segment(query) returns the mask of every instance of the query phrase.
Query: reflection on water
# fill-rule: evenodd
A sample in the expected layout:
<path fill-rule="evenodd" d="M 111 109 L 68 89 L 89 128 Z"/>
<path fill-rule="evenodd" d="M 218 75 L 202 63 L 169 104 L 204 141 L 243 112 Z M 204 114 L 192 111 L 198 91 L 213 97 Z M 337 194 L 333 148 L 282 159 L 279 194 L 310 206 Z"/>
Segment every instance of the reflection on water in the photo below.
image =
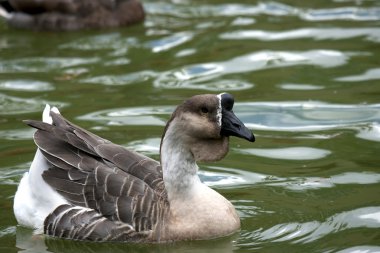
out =
<path fill-rule="evenodd" d="M 179 69 L 169 71 L 161 73 L 154 82 L 154 86 L 160 88 L 171 88 L 175 87 L 180 88 L 200 88 L 197 84 L 210 82 L 210 80 L 215 83 L 214 79 L 230 74 L 241 73 L 256 71 L 265 69 L 285 67 L 301 65 L 313 65 L 326 68 L 344 65 L 353 53 L 350 54 L 332 50 L 311 50 L 303 52 L 263 51 L 236 57 L 226 61 L 222 62 L 205 63 L 201 64 L 186 66 Z M 252 85 L 243 84 L 235 85 L 230 88 L 227 87 L 227 90 L 239 90 L 252 88 Z M 221 84 L 221 90 L 226 85 Z"/>
<path fill-rule="evenodd" d="M 97 58 L 66 58 L 68 57 L 62 58 L 43 58 L 35 57 L 33 58 L 27 58 L 12 60 L 2 60 L 0 63 L 0 73 L 9 73 L 32 72 L 44 72 L 48 70 L 54 70 L 67 67 L 71 67 L 81 65 L 94 63 L 100 60 Z"/>
<path fill-rule="evenodd" d="M 306 8 L 298 8 L 294 6 L 284 4 L 279 2 L 272 1 L 270 2 L 260 2 L 256 5 L 252 4 L 230 4 L 208 5 L 203 5 L 199 6 L 195 5 L 180 5 L 173 8 L 173 5 L 166 3 L 149 3 L 147 7 L 149 11 L 155 14 L 167 14 L 178 17 L 184 18 L 197 17 L 199 18 L 211 16 L 215 17 L 218 16 L 256 16 L 263 14 L 274 16 L 297 16 L 302 19 L 309 21 L 345 20 L 365 21 L 380 20 L 380 8 L 376 7 L 365 8 L 361 7 L 328 8 L 324 9 Z"/>
<path fill-rule="evenodd" d="M 161 139 L 159 138 L 150 138 L 148 139 L 135 141 L 131 142 L 126 145 L 126 148 L 134 150 L 134 151 L 148 155 L 159 155 L 159 150 Z"/>
<path fill-rule="evenodd" d="M 106 85 L 124 85 L 133 84 L 145 81 L 157 76 L 156 72 L 150 71 L 140 71 L 138 72 L 130 73 L 123 75 L 106 75 L 87 78 L 80 80 L 80 82 L 85 83 L 92 83 Z"/>
<path fill-rule="evenodd" d="M 0 171 L 0 184 L 5 185 L 18 185 L 19 181 L 21 180 L 22 176 L 27 170 L 30 166 L 31 162 L 27 162 L 29 163 L 25 163 L 14 166 L 8 167 L 3 167 Z"/>
<path fill-rule="evenodd" d="M 5 90 L 9 90 L 28 91 L 34 92 L 54 90 L 54 87 L 49 83 L 40 81 L 30 80 L 13 80 L 11 81 L 0 81 L 0 90 L 4 89 Z"/>
<path fill-rule="evenodd" d="M 28 129 L 7 130 L 0 130 L 0 139 L 11 140 L 31 140 L 33 135 L 35 131 L 31 128 L 26 128 Z"/>
<path fill-rule="evenodd" d="M 199 173 L 202 182 L 212 187 L 222 188 L 231 187 L 241 187 L 252 186 L 257 184 L 283 188 L 295 191 L 304 191 L 312 189 L 316 190 L 326 188 L 332 188 L 338 185 L 368 185 L 380 183 L 380 174 L 375 172 L 348 172 L 336 175 L 332 175 L 328 177 L 302 177 L 304 176 L 296 177 L 292 176 L 288 177 L 281 177 L 273 175 L 263 174 L 241 170 L 234 168 L 230 168 L 209 166 L 207 167 L 202 167 Z"/>
<path fill-rule="evenodd" d="M 42 100 L 38 98 L 33 99 L 29 98 L 28 99 L 11 96 L 10 96 L 0 93 L 0 105 L 1 109 L 0 111 L 0 115 L 6 115 L 23 114 L 33 112 L 37 112 L 41 111 L 41 108 L 43 108 L 45 104 L 53 104 L 61 108 L 65 106 L 66 104 L 67 103 L 59 102 L 54 102 L 50 101 Z"/>
<path fill-rule="evenodd" d="M 376 42 L 380 42 L 380 28 L 314 28 L 304 28 L 295 30 L 287 31 L 280 30 L 282 31 L 273 32 L 257 30 L 244 30 L 222 33 L 219 38 L 225 39 L 236 40 L 253 39 L 267 41 L 281 41 L 286 40 L 297 39 L 310 38 L 316 40 L 336 40 L 349 39 L 357 37 L 364 37 L 369 40 Z"/>
<path fill-rule="evenodd" d="M 194 36 L 192 32 L 182 32 L 157 40 L 151 41 L 147 43 L 147 47 L 151 48 L 154 53 L 156 53 L 169 50 L 172 48 L 187 42 L 191 40 Z"/>
<path fill-rule="evenodd" d="M 0 20 L 0 209 L 0 250 L 32 252 L 172 252 L 341 252 L 379 252 L 380 202 L 379 198 L 380 174 L 379 170 L 380 120 L 379 80 L 380 2 L 369 0 L 299 1 L 203 1 L 195 3 L 186 0 L 162 1 L 144 0 L 147 15 L 144 24 L 127 28 L 73 33 L 40 33 L 8 29 Z M 126 147 L 158 159 L 160 139 L 165 124 L 178 103 L 195 94 L 229 92 L 236 97 L 234 111 L 258 138 L 253 144 L 234 138 L 230 139 L 230 151 L 224 160 L 214 164 L 200 163 L 199 177 L 206 184 L 220 192 L 235 205 L 242 221 L 242 230 L 233 237 L 216 241 L 175 243 L 166 245 L 96 244 L 53 239 L 33 235 L 31 231 L 17 227 L 12 213 L 13 197 L 18 182 L 30 165 L 35 149 L 32 139 L 33 129 L 27 128 L 21 121 L 25 119 L 38 119 L 46 102 L 57 106 L 68 119 Z"/>
<path fill-rule="evenodd" d="M 84 120 L 89 120 L 94 121 L 103 122 L 109 125 L 156 125 L 160 126 L 165 125 L 166 121 L 160 118 L 159 115 L 169 115 L 173 112 L 174 108 L 169 106 L 161 106 L 157 107 L 145 107 L 125 108 L 113 109 L 109 110 L 105 110 L 84 115 L 79 117 L 79 119 Z"/>
<path fill-rule="evenodd" d="M 246 125 L 255 129 L 277 131 L 317 131 L 338 128 L 357 128 L 364 124 L 380 121 L 380 104 L 366 105 L 341 105 L 318 102 L 308 102 L 276 102 L 238 103 L 235 110 Z"/>
<path fill-rule="evenodd" d="M 109 49 L 114 51 L 109 55 L 114 56 L 124 56 L 127 51 L 129 47 L 133 47 L 138 45 L 138 41 L 132 37 L 122 37 L 119 33 L 115 32 L 116 33 L 104 33 L 100 35 L 90 36 L 85 36 L 81 38 L 68 43 L 66 43 L 59 45 L 59 49 L 77 49 L 87 51 L 92 51 L 105 49 Z"/>
<path fill-rule="evenodd" d="M 379 123 L 374 123 L 370 125 L 371 126 L 361 128 L 356 136 L 359 138 L 365 139 L 371 141 L 375 141 L 380 142 L 380 127 Z"/>
<path fill-rule="evenodd" d="M 378 246 L 372 246 L 365 245 L 361 246 L 352 247 L 342 250 L 336 252 L 338 253 L 372 253 L 376 253 L 380 252 L 380 247 Z"/>
<path fill-rule="evenodd" d="M 255 231 L 249 235 L 245 235 L 257 244 L 267 241 L 277 242 L 290 241 L 303 244 L 319 240 L 328 235 L 341 232 L 352 229 L 363 228 L 377 229 L 380 228 L 380 207 L 366 207 L 340 213 L 327 218 L 325 221 L 312 221 L 301 223 L 292 223 L 280 224 L 265 230 Z"/>
<path fill-rule="evenodd" d="M 265 157 L 274 159 L 295 160 L 309 160 L 320 159 L 325 157 L 332 153 L 331 151 L 313 148 L 307 147 L 291 147 L 289 148 L 264 149 L 239 149 L 237 152 L 244 154 L 248 154 L 252 155 Z"/>
<path fill-rule="evenodd" d="M 372 80 L 376 80 L 380 79 L 380 68 L 373 68 L 375 69 L 370 69 L 365 72 L 365 73 L 357 75 L 348 76 L 336 78 L 335 80 L 345 82 L 360 82 Z"/>
<path fill-rule="evenodd" d="M 305 20 L 316 21 L 339 20 L 350 20 L 363 21 L 376 20 L 380 20 L 380 8 L 369 8 L 347 7 L 342 8 L 321 9 L 309 10 L 302 14 L 302 16 Z"/>
<path fill-rule="evenodd" d="M 282 84 L 278 86 L 281 88 L 287 90 L 317 90 L 324 89 L 324 87 L 323 86 L 308 84 L 297 84 L 285 83 L 287 84 Z"/>

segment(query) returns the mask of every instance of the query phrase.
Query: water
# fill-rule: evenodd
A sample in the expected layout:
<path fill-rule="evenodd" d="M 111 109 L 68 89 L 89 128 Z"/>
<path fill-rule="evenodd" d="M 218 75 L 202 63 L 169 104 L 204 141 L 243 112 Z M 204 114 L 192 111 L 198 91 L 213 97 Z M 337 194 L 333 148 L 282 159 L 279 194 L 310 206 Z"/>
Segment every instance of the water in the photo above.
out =
<path fill-rule="evenodd" d="M 166 1 L 145 0 L 147 18 L 144 23 L 133 27 L 101 31 L 66 33 L 41 33 L 11 30 L 0 22 L 0 251 L 5 252 L 136 252 L 356 252 L 365 253 L 380 252 L 380 172 L 379 168 L 380 140 L 380 2 L 368 0 L 292 1 L 216 1 L 210 0 L 194 3 L 186 0 Z M 33 234 L 31 230 L 18 227 L 12 212 L 13 198 L 18 183 L 33 158 L 35 147 L 32 140 L 33 131 L 22 123 L 22 119 L 39 119 L 41 111 L 46 103 L 58 106 L 67 118 L 103 137 L 157 159 L 159 142 L 164 125 L 177 104 L 191 95 L 202 93 L 217 93 L 228 90 L 236 99 L 235 113 L 255 132 L 257 141 L 253 144 L 237 139 L 232 140 L 229 155 L 221 162 L 201 165 L 200 178 L 232 201 L 241 216 L 242 230 L 234 236 L 211 241 L 174 243 L 167 245 L 96 244 L 47 238 Z"/>

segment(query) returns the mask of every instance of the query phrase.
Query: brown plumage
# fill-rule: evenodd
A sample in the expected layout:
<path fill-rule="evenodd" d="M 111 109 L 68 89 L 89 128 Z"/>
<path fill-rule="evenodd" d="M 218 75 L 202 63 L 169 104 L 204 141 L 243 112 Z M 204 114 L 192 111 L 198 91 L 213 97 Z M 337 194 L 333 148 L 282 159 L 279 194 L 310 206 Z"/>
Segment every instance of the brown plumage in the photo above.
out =
<path fill-rule="evenodd" d="M 78 240 L 107 241 L 160 242 L 178 240 L 205 239 L 228 235 L 240 229 L 240 221 L 232 204 L 219 194 L 206 186 L 199 179 L 197 161 L 214 161 L 222 159 L 228 151 L 228 136 L 234 135 L 254 142 L 254 136 L 232 112 L 233 98 L 228 94 L 194 96 L 178 107 L 170 119 L 164 132 L 161 144 L 161 164 L 154 160 L 106 140 L 75 125 L 67 120 L 54 108 L 47 107 L 44 112 L 44 122 L 28 120 L 27 124 L 37 129 L 34 138 L 38 150 L 29 172 L 25 174 L 15 195 L 14 212 L 19 223 L 39 229 L 43 228 L 43 232 L 48 235 Z M 51 196 L 45 196 L 37 187 L 47 192 Z M 231 106 L 226 106 L 226 102 L 232 102 Z"/>
<path fill-rule="evenodd" d="M 103 240 L 126 240 L 125 233 L 132 238 L 146 239 L 150 234 L 141 232 L 154 230 L 158 225 L 158 221 L 163 219 L 162 215 L 168 206 L 167 198 L 162 178 L 162 171 L 158 162 L 103 139 L 71 123 L 58 114 L 51 112 L 51 116 L 53 120 L 53 125 L 37 121 L 25 121 L 29 126 L 39 129 L 34 136 L 35 142 L 51 165 L 50 169 L 45 171 L 42 176 L 44 180 L 74 206 L 79 206 L 92 209 L 82 213 L 80 209 L 69 209 L 70 205 L 60 206 L 45 220 L 44 229 L 46 234 L 74 239 Z M 96 229 L 78 229 L 85 224 L 90 224 L 94 222 Z M 100 233 L 103 229 L 113 231 L 109 237 L 105 237 Z M 55 217 L 67 211 L 57 222 Z M 80 212 L 76 219 L 72 219 L 74 212 Z M 164 210 L 159 213 L 155 210 Z M 72 230 L 76 232 L 68 232 Z"/>
<path fill-rule="evenodd" d="M 126 26 L 140 22 L 144 20 L 145 15 L 143 7 L 138 0 L 11 0 L 0 3 L 7 11 L 10 15 L 5 15 L 9 25 L 17 28 L 37 30 L 66 31 L 70 31 L 86 29 L 95 29 L 115 27 Z"/>

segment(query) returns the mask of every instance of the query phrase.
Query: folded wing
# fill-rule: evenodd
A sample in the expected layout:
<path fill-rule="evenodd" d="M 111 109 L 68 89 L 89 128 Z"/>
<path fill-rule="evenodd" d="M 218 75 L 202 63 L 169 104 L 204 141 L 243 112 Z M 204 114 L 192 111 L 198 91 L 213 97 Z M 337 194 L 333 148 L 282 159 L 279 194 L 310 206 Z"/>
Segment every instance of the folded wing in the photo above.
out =
<path fill-rule="evenodd" d="M 162 177 L 162 171 L 159 163 L 147 157 L 126 149 L 107 140 L 101 138 L 73 124 L 65 119 L 59 114 L 50 112 L 53 121 L 53 125 L 37 121 L 26 121 L 27 124 L 38 129 L 34 136 L 35 141 L 44 156 L 51 165 L 51 168 L 43 173 L 43 179 L 72 205 L 62 205 L 46 218 L 44 226 L 46 234 L 74 239 L 99 240 L 119 240 L 128 241 L 126 237 L 139 240 L 148 236 L 150 232 L 159 228 L 168 208 L 167 197 Z M 106 228 L 109 236 L 104 236 L 104 232 L 100 227 Z"/>

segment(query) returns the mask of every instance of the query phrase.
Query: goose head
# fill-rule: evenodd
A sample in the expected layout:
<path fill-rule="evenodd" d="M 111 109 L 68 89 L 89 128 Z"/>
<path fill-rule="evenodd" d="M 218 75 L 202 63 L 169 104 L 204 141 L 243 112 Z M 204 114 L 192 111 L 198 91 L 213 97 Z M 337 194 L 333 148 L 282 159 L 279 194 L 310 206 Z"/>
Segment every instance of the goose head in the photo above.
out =
<path fill-rule="evenodd" d="M 233 96 L 227 93 L 223 93 L 218 95 L 207 94 L 194 96 L 187 100 L 177 107 L 167 125 L 161 143 L 161 151 L 176 148 L 179 152 L 190 153 L 188 159 L 192 158 L 196 161 L 217 161 L 221 159 L 228 153 L 229 141 L 229 137 L 233 136 L 245 139 L 251 142 L 255 141 L 255 138 L 251 131 L 237 118 L 233 111 L 234 100 Z M 164 155 L 162 151 L 160 156 Z"/>

